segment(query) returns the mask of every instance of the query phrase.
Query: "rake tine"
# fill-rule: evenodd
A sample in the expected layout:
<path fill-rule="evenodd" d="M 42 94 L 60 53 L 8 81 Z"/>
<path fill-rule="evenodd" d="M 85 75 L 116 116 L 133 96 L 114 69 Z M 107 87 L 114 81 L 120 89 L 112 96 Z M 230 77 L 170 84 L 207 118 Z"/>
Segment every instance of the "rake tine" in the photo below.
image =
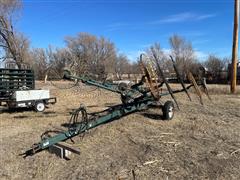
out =
<path fill-rule="evenodd" d="M 167 88 L 172 98 L 177 106 L 178 109 L 180 110 L 179 106 L 176 99 L 170 86 L 167 81 L 161 68 L 160 67 L 159 63 L 158 62 L 158 58 L 157 58 L 155 53 L 153 53 L 154 58 L 156 62 L 157 67 L 161 77 L 162 77 L 163 80 L 166 85 Z"/>
<path fill-rule="evenodd" d="M 212 101 L 211 97 L 210 96 L 206 85 L 206 81 L 203 79 L 201 79 L 203 90 L 203 91 L 207 96 L 210 101 Z"/>
<path fill-rule="evenodd" d="M 190 101 L 191 101 L 191 98 L 189 94 L 183 81 L 176 66 L 175 62 L 172 56 L 170 54 L 170 57 L 172 61 L 174 69 L 176 73 L 177 77 L 179 81 L 182 86 L 182 87 L 187 95 Z"/>
<path fill-rule="evenodd" d="M 196 81 L 193 76 L 191 72 L 189 72 L 188 75 L 188 77 L 194 88 L 196 92 L 196 93 L 198 96 L 201 104 L 203 105 L 203 102 L 200 88 L 198 86 Z"/>

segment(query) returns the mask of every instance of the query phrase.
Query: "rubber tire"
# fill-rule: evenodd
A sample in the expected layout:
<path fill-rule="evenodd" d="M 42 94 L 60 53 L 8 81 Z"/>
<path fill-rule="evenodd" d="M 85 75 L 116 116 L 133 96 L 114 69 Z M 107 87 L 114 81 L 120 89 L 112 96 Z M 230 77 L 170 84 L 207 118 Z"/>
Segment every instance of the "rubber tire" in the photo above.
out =
<path fill-rule="evenodd" d="M 45 110 L 45 106 L 44 102 L 37 102 L 35 103 L 35 107 L 34 107 L 36 112 L 43 112 Z M 39 107 L 40 105 L 40 109 Z"/>
<path fill-rule="evenodd" d="M 119 91 L 123 91 L 127 90 L 128 86 L 126 83 L 122 82 L 118 84 L 118 89 Z"/>
<path fill-rule="evenodd" d="M 166 101 L 162 108 L 163 116 L 163 120 L 172 120 L 174 116 L 174 105 L 172 101 Z"/>

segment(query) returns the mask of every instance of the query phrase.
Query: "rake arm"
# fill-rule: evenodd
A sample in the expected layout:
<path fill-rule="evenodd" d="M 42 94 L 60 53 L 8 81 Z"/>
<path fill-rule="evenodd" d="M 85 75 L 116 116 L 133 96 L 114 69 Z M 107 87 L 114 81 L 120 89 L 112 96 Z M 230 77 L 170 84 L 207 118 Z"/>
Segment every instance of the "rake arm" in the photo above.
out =
<path fill-rule="evenodd" d="M 79 80 L 85 84 L 92 86 L 98 87 L 106 90 L 121 94 L 122 92 L 118 90 L 116 86 L 114 86 L 111 84 L 99 82 L 88 78 L 83 76 L 77 76 L 71 75 L 70 71 L 66 70 L 64 70 L 64 74 L 63 79 L 68 80 L 72 80 L 72 81 L 76 80 L 80 81 Z"/>
<path fill-rule="evenodd" d="M 158 64 L 158 59 L 155 53 L 153 54 L 157 67 L 157 68 L 160 74 L 160 78 L 162 78 L 164 83 L 165 83 L 166 86 L 169 92 L 169 93 L 177 106 L 178 109 L 180 109 L 176 99 L 172 90 L 169 84 L 168 85 L 168 81 L 167 81 L 161 68 L 160 67 L 159 62 Z"/>
<path fill-rule="evenodd" d="M 178 70 L 176 66 L 176 64 L 172 56 L 170 54 L 171 61 L 172 59 L 173 66 L 177 76 L 177 78 L 181 85 L 184 91 L 187 95 L 190 101 L 191 101 L 191 98 L 188 92 L 184 83 Z"/>

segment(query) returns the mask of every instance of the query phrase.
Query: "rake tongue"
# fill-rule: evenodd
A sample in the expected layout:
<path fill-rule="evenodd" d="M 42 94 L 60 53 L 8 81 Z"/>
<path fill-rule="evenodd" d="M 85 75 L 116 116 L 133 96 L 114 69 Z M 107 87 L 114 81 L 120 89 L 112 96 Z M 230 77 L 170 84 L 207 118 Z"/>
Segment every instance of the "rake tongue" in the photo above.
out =
<path fill-rule="evenodd" d="M 176 64 L 172 56 L 170 54 L 170 57 L 172 61 L 175 72 L 176 72 L 177 78 L 181 85 L 184 91 L 187 95 L 190 101 L 191 101 L 191 99 L 190 95 L 187 90 L 182 78 L 181 77 L 181 76 L 176 66 Z"/>

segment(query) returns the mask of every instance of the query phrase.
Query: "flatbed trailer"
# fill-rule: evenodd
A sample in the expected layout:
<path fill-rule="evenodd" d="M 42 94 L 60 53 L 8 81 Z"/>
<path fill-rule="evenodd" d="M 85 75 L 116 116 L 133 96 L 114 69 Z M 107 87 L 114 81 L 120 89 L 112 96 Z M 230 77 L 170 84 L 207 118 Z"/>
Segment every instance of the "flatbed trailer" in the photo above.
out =
<path fill-rule="evenodd" d="M 35 81 L 34 74 L 33 70 L 29 69 L 12 69 L 0 68 L 0 107 L 4 102 L 8 107 L 9 108 L 22 108 L 20 107 L 34 108 L 37 112 L 41 112 L 45 110 L 46 105 L 51 104 L 55 104 L 56 102 L 56 98 L 54 97 L 50 97 L 50 93 L 49 90 L 36 90 L 35 87 Z"/>

